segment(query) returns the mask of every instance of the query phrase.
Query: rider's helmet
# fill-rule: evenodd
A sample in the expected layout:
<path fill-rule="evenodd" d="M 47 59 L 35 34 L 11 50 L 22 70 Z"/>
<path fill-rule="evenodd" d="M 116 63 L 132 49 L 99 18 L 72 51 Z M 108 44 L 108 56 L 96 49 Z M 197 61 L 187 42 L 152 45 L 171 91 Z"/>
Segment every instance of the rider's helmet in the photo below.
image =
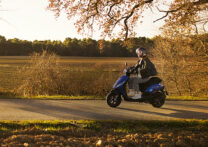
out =
<path fill-rule="evenodd" d="M 142 57 L 146 56 L 146 49 L 142 47 L 136 49 L 136 54 L 140 53 L 139 56 Z"/>

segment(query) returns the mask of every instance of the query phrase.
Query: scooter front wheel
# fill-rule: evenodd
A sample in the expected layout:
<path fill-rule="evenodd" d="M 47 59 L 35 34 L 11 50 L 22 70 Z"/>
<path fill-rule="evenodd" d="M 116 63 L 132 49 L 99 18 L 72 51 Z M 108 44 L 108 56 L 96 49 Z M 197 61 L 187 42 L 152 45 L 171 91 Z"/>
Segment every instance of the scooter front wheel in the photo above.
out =
<path fill-rule="evenodd" d="M 110 92 L 107 96 L 107 104 L 111 107 L 116 107 L 120 105 L 121 101 L 121 95 L 118 93 L 114 92 Z"/>

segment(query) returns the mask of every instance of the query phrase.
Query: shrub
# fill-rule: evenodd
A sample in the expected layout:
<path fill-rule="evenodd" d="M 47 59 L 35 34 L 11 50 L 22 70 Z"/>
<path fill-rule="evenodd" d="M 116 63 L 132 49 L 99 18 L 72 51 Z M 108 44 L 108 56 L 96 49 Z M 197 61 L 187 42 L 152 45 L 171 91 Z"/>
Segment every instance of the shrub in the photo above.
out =
<path fill-rule="evenodd" d="M 62 93 L 63 85 L 63 80 L 61 74 L 61 70 L 59 64 L 59 57 L 53 53 L 50 53 L 46 51 L 41 52 L 43 53 L 34 53 L 31 57 L 30 55 L 30 59 L 29 63 L 24 66 L 20 71 L 20 75 L 23 79 L 23 81 L 21 85 L 16 91 L 16 93 L 22 95 L 26 96 L 45 95 L 61 94 Z"/>

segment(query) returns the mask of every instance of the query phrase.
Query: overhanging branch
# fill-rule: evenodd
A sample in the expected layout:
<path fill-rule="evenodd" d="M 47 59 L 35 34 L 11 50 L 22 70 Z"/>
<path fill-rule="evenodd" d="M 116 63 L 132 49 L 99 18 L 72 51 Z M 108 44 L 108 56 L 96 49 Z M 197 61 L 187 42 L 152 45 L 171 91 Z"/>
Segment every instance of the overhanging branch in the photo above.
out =
<path fill-rule="evenodd" d="M 197 0 L 199 1 L 191 2 L 188 4 L 186 3 L 175 9 L 166 11 L 164 10 L 160 10 L 157 6 L 158 11 L 161 12 L 167 13 L 165 15 L 160 18 L 156 19 L 158 20 L 153 21 L 154 23 L 158 21 L 163 19 L 168 16 L 169 13 L 173 13 L 178 11 L 185 7 L 189 6 L 194 7 L 192 6 L 197 6 L 201 5 L 206 4 L 208 3 L 208 0 Z"/>
<path fill-rule="evenodd" d="M 133 7 L 131 12 L 130 13 L 130 14 L 125 17 L 124 18 L 124 23 L 126 32 L 125 37 L 126 40 L 128 37 L 129 28 L 127 22 L 128 24 L 128 20 L 131 16 L 132 18 L 132 16 L 135 12 L 135 8 L 136 9 L 141 6 L 147 3 L 150 3 L 154 0 L 145 0 L 147 1 L 142 1 L 144 2 L 139 3 Z"/>
<path fill-rule="evenodd" d="M 168 16 L 169 12 L 170 13 L 176 12 L 181 9 L 186 5 L 182 5 L 182 6 L 176 9 L 167 11 L 163 10 L 160 10 L 157 6 L 157 8 L 159 12 L 165 12 L 166 14 L 160 18 L 152 22 L 154 22 L 154 23 L 158 21 L 163 19 Z"/>

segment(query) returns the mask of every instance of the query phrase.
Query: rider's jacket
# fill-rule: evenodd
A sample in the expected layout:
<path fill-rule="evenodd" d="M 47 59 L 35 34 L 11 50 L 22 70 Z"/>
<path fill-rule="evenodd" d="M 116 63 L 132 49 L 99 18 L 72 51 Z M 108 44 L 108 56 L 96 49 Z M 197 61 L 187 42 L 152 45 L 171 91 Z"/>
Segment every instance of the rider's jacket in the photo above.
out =
<path fill-rule="evenodd" d="M 147 78 L 151 76 L 153 76 L 157 74 L 157 72 L 154 65 L 149 59 L 148 57 L 144 57 L 140 59 L 135 66 L 135 72 L 136 70 L 137 74 L 140 74 L 142 79 Z"/>

